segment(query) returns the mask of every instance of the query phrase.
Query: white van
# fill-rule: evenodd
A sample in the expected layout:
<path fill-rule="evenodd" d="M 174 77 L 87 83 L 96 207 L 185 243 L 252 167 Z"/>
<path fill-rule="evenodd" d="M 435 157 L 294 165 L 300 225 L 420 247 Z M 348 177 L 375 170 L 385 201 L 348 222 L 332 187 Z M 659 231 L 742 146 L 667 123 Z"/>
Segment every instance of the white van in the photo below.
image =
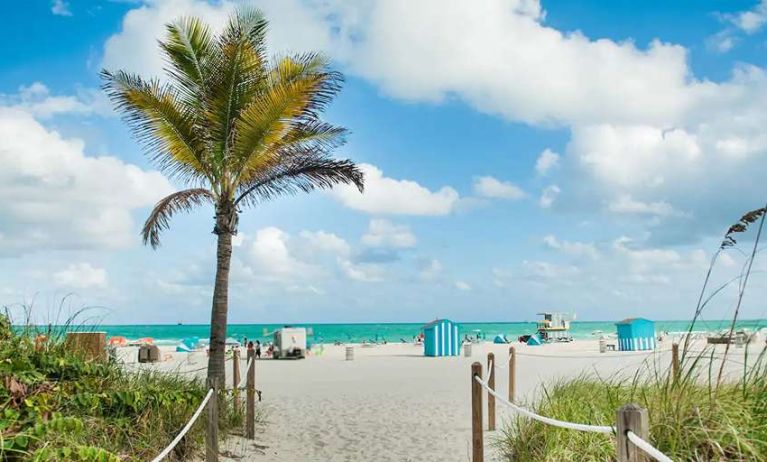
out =
<path fill-rule="evenodd" d="M 305 358 L 307 343 L 307 334 L 305 328 L 285 327 L 274 332 L 273 340 L 274 348 L 273 359 L 288 358 Z"/>

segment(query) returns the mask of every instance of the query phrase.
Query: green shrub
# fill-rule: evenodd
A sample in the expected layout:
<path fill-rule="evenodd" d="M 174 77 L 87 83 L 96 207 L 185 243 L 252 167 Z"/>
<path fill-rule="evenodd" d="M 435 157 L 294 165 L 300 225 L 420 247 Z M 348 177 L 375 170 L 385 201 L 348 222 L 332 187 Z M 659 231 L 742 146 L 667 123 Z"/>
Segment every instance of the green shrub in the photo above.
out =
<path fill-rule="evenodd" d="M 49 340 L 36 346 L 36 333 L 29 328 L 14 332 L 6 318 L 0 315 L 0 461 L 79 461 L 86 462 L 141 461 L 150 460 L 169 443 L 188 420 L 206 394 L 206 389 L 201 381 L 152 372 L 128 373 L 115 363 L 88 362 L 66 351 L 60 336 L 52 335 Z M 169 459 L 185 460 L 200 450 L 204 437 L 200 419 Z M 227 399 L 221 398 L 225 404 L 219 425 L 224 432 L 239 423 L 240 412 L 227 412 Z"/>

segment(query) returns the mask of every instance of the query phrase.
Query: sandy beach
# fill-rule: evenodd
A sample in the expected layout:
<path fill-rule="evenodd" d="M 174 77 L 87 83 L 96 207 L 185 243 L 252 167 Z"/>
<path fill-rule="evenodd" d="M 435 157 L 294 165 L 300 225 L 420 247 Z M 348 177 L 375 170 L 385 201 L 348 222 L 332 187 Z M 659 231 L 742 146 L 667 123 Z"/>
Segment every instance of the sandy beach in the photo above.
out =
<path fill-rule="evenodd" d="M 485 364 L 487 353 L 492 351 L 503 366 L 508 360 L 509 345 L 482 343 L 472 345 L 472 356 L 423 358 L 422 347 L 409 344 L 391 344 L 369 347 L 355 346 L 354 361 L 345 360 L 345 346 L 325 345 L 323 353 L 300 360 L 277 361 L 265 359 L 256 362 L 256 387 L 263 392 L 263 401 L 258 404 L 266 415 L 265 424 L 258 429 L 254 443 L 235 436 L 222 448 L 233 456 L 224 460 L 284 461 L 415 461 L 429 458 L 444 461 L 468 461 L 470 448 L 470 364 L 476 360 Z M 598 340 L 533 347 L 517 343 L 517 392 L 523 401 L 535 399 L 542 386 L 554 380 L 586 373 L 604 377 L 616 374 L 631 375 L 647 360 L 665 368 L 670 362 L 671 341 L 661 342 L 655 352 L 617 352 L 599 353 Z M 131 366 L 205 376 L 205 353 L 168 353 L 169 361 Z M 492 444 L 501 432 L 485 432 L 487 458 L 499 461 Z M 508 370 L 500 367 L 497 371 L 496 387 L 505 394 L 508 388 Z M 135 348 L 120 349 L 119 357 L 127 363 L 135 362 Z M 513 415 L 506 407 L 498 405 L 499 428 Z M 731 354 L 736 361 L 743 361 L 744 350 L 732 347 Z M 740 366 L 734 361 L 730 367 L 734 373 Z M 231 363 L 227 362 L 227 373 L 231 375 Z"/>

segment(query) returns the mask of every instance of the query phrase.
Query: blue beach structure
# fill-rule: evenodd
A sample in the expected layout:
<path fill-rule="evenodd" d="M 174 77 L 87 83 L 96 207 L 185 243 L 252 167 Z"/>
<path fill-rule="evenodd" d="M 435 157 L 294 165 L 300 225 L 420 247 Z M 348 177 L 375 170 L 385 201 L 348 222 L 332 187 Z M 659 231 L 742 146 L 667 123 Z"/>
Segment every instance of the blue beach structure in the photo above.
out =
<path fill-rule="evenodd" d="M 655 347 L 655 331 L 654 322 L 643 318 L 628 318 L 617 323 L 618 347 L 619 351 L 653 350 Z"/>
<path fill-rule="evenodd" d="M 424 326 L 424 355 L 433 357 L 442 356 L 458 356 L 460 353 L 460 340 L 458 332 L 458 325 L 447 319 L 438 319 Z"/>

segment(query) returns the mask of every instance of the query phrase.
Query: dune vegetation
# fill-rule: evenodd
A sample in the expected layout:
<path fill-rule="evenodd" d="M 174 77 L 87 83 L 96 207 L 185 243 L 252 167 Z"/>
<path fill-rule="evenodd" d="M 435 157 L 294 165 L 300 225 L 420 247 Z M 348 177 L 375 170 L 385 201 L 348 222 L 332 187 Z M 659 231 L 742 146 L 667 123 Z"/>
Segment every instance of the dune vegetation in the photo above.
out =
<path fill-rule="evenodd" d="M 717 370 L 708 366 L 717 360 L 707 355 L 699 355 L 690 360 L 676 381 L 669 372 L 660 372 L 657 364 L 650 364 L 631 379 L 603 379 L 587 376 L 557 382 L 546 387 L 542 399 L 530 406 L 536 413 L 565 421 L 601 425 L 614 425 L 616 410 L 628 403 L 635 403 L 649 410 L 650 440 L 654 446 L 676 461 L 710 461 L 714 460 L 767 461 L 767 365 L 763 350 L 752 367 L 741 373 L 738 379 L 725 381 L 716 387 Z M 616 460 L 615 437 L 608 434 L 587 433 L 553 427 L 521 417 L 510 421 L 498 443 L 506 460 L 573 461 Z"/>
<path fill-rule="evenodd" d="M 126 371 L 113 360 L 105 362 L 89 361 L 64 349 L 63 330 L 42 332 L 48 337 L 44 342 L 36 341 L 39 334 L 34 327 L 13 329 L 7 317 L 0 315 L 0 461 L 149 461 L 172 440 L 196 409 L 206 393 L 203 382 L 183 377 L 157 373 Z M 167 460 L 188 460 L 201 450 L 205 438 L 202 418 Z M 240 412 L 231 412 L 231 407 L 222 407 L 219 425 L 223 433 L 230 430 L 242 420 Z"/>

